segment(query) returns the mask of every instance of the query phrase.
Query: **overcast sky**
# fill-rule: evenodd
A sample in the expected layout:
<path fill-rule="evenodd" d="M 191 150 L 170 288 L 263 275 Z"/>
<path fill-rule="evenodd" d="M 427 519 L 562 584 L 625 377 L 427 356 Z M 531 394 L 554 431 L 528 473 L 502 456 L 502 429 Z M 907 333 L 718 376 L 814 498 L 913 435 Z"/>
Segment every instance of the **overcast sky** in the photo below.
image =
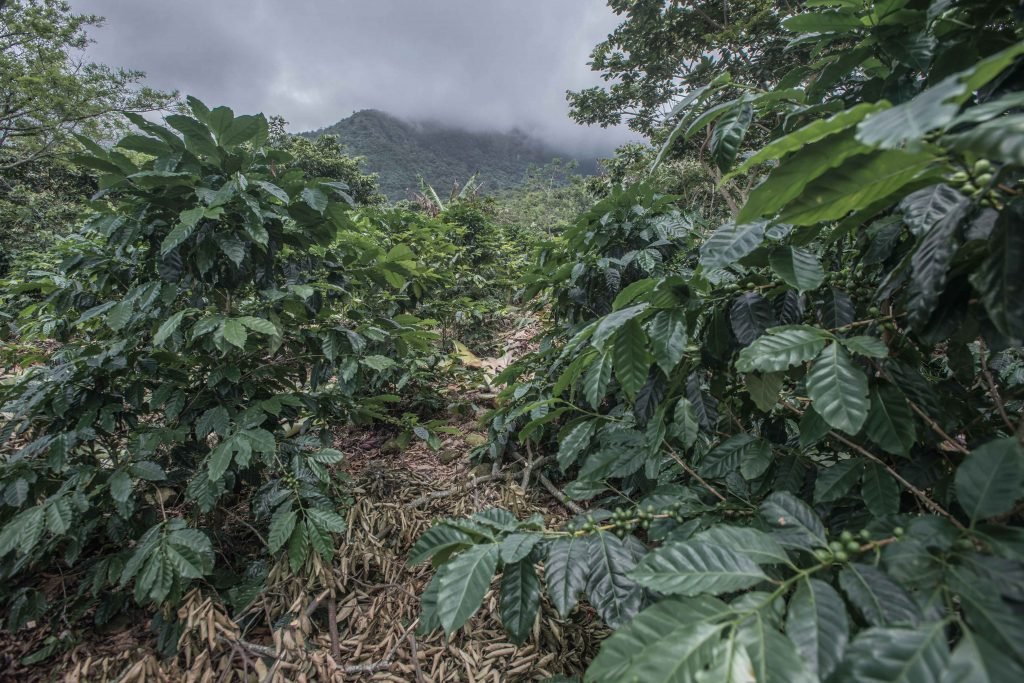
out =
<path fill-rule="evenodd" d="M 562 147 L 582 152 L 607 152 L 633 135 L 624 130 L 579 127 L 568 118 L 564 91 L 599 84 L 601 79 L 587 67 L 589 53 L 619 22 L 602 0 L 70 0 L 74 10 L 106 16 L 106 25 L 92 34 L 97 43 L 89 48 L 90 59 L 108 64 L 144 70 L 151 86 L 196 95 L 210 106 L 228 104 L 238 113 L 282 114 L 295 132 L 327 126 L 359 109 L 377 108 L 407 119 L 436 119 L 481 129 L 507 130 L 516 126 Z"/>

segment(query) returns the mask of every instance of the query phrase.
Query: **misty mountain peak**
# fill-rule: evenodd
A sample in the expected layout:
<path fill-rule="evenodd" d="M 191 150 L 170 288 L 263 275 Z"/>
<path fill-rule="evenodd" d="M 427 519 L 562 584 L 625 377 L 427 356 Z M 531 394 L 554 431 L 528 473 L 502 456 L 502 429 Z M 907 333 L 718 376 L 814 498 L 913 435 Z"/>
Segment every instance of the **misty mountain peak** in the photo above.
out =
<path fill-rule="evenodd" d="M 504 132 L 472 130 L 442 122 L 425 120 L 404 120 L 378 109 L 362 109 L 330 126 L 301 134 L 310 138 L 326 134 L 337 135 L 349 153 L 366 158 L 366 169 L 380 174 L 380 189 L 392 200 L 407 198 L 420 189 L 420 177 L 436 188 L 449 188 L 462 183 L 475 174 L 488 192 L 520 185 L 529 167 L 546 164 L 556 158 L 571 159 L 575 156 L 551 147 L 519 128 Z M 581 172 L 594 172 L 595 164 L 581 160 Z"/>

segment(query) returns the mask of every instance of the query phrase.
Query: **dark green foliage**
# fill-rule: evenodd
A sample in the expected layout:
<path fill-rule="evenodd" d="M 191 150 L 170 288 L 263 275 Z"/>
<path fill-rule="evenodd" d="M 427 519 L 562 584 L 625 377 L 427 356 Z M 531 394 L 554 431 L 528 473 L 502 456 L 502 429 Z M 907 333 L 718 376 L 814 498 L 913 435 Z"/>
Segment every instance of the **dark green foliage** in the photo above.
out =
<path fill-rule="evenodd" d="M 681 220 L 651 181 L 615 190 L 546 251 L 528 289 L 555 314 L 538 351 L 502 374 L 509 384 L 491 417 L 492 457 L 527 446 L 532 454 L 556 454 L 565 495 L 590 507 L 566 525 L 537 533 L 537 547 L 546 547 L 545 584 L 559 612 L 568 613 L 582 594 L 616 630 L 586 673 L 585 681 L 936 682 L 951 680 L 1013 680 L 1024 664 L 1020 643 L 1021 504 L 1024 499 L 1024 391 L 1016 254 L 1022 203 L 1015 104 L 998 104 L 1020 94 L 1024 45 L 1018 14 L 1004 3 L 976 0 L 817 2 L 781 23 L 795 34 L 790 46 L 815 56 L 777 87 L 733 86 L 695 64 L 688 75 L 712 84 L 671 114 L 675 128 L 653 166 L 704 129 L 717 160 L 762 182 L 726 225 L 707 231 L 698 219 Z M 669 24 L 665 17 L 721 9 L 721 3 L 629 3 L 633 27 Z M 752 154 L 733 163 L 730 139 L 760 126 L 770 139 L 748 140 Z M 680 228 L 648 243 L 660 224 Z M 642 254 L 652 252 L 652 269 L 638 268 Z"/>
<path fill-rule="evenodd" d="M 18 316 L 18 333 L 26 340 L 55 336 L 63 343 L 46 364 L 33 367 L 0 387 L 3 414 L 0 527 L 0 601 L 8 605 L 33 584 L 39 566 L 73 567 L 88 576 L 78 601 L 114 588 L 133 587 L 137 602 L 173 601 L 195 580 L 209 575 L 214 565 L 211 538 L 220 540 L 222 507 L 249 500 L 255 525 L 265 530 L 269 553 L 297 571 L 333 554 L 333 535 L 344 531 L 345 479 L 330 471 L 343 455 L 329 447 L 327 427 L 340 421 L 389 420 L 388 405 L 402 399 L 394 394 L 434 355 L 436 335 L 413 314 L 405 292 L 422 271 L 410 247 L 354 224 L 346 186 L 334 181 L 307 179 L 300 169 L 285 169 L 290 156 L 267 145 L 268 127 L 263 116 L 236 116 L 224 106 L 212 110 L 190 97 L 190 114 L 167 117 L 173 130 L 133 115 L 138 130 L 107 150 L 82 137 L 88 152 L 79 162 L 99 171 L 100 203 L 64 248 L 65 257 L 54 271 L 16 285 L 16 292 L 36 292 L 38 299 Z M 241 571 L 264 551 L 257 543 L 241 553 L 228 553 L 226 571 Z M 416 283 L 422 293 L 432 285 L 426 278 Z M 147 150 L 129 158 L 122 150 Z"/>

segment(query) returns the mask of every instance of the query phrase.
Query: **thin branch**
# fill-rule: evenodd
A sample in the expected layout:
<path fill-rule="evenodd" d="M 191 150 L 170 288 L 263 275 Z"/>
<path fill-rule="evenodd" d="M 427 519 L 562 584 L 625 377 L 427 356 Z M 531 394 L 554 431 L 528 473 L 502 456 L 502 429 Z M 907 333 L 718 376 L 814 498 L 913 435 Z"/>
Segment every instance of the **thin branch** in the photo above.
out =
<path fill-rule="evenodd" d="M 727 498 L 723 495 L 683 461 L 673 448 L 666 443 L 668 442 L 663 442 L 668 448 L 669 454 L 686 473 L 695 479 L 722 502 L 727 502 Z"/>
<path fill-rule="evenodd" d="M 947 518 L 959 529 L 965 529 L 964 525 L 940 505 L 929 497 L 925 492 L 908 481 L 880 458 L 855 442 L 836 432 L 830 430 L 827 434 L 868 459 L 880 465 L 902 486 L 911 493 L 927 508 L 933 512 Z M 802 416 L 802 411 L 786 402 L 782 402 L 784 406 L 796 414 Z"/>
<path fill-rule="evenodd" d="M 1005 425 L 1011 433 L 1015 432 L 1016 428 L 1012 423 L 1007 413 L 1003 402 L 1000 396 L 997 385 L 987 363 L 985 346 L 982 343 L 979 351 L 980 365 L 982 370 L 982 374 L 985 380 L 994 403 Z"/>
<path fill-rule="evenodd" d="M 538 473 L 537 478 L 544 488 L 564 506 L 568 509 L 576 514 L 584 514 L 586 510 L 571 500 L 560 490 L 542 473 Z"/>

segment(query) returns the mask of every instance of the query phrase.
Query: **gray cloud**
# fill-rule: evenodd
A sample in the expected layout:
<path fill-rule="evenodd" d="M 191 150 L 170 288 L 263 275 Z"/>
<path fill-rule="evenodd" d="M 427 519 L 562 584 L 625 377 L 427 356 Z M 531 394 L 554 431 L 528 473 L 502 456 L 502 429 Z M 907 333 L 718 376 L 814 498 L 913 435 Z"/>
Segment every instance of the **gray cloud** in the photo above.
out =
<path fill-rule="evenodd" d="M 514 126 L 567 149 L 604 153 L 633 136 L 623 128 L 610 130 L 577 126 L 568 117 L 564 91 L 600 83 L 586 64 L 590 50 L 614 28 L 618 20 L 601 0 L 249 0 L 71 0 L 74 10 L 106 16 L 106 26 L 93 32 L 96 42 L 87 52 L 94 61 L 146 71 L 149 85 L 195 95 L 210 105 L 227 104 L 240 113 L 259 111 L 282 114 L 296 131 L 320 128 L 363 108 L 377 108 L 404 118 L 439 120 L 478 129 L 508 130 Z"/>

